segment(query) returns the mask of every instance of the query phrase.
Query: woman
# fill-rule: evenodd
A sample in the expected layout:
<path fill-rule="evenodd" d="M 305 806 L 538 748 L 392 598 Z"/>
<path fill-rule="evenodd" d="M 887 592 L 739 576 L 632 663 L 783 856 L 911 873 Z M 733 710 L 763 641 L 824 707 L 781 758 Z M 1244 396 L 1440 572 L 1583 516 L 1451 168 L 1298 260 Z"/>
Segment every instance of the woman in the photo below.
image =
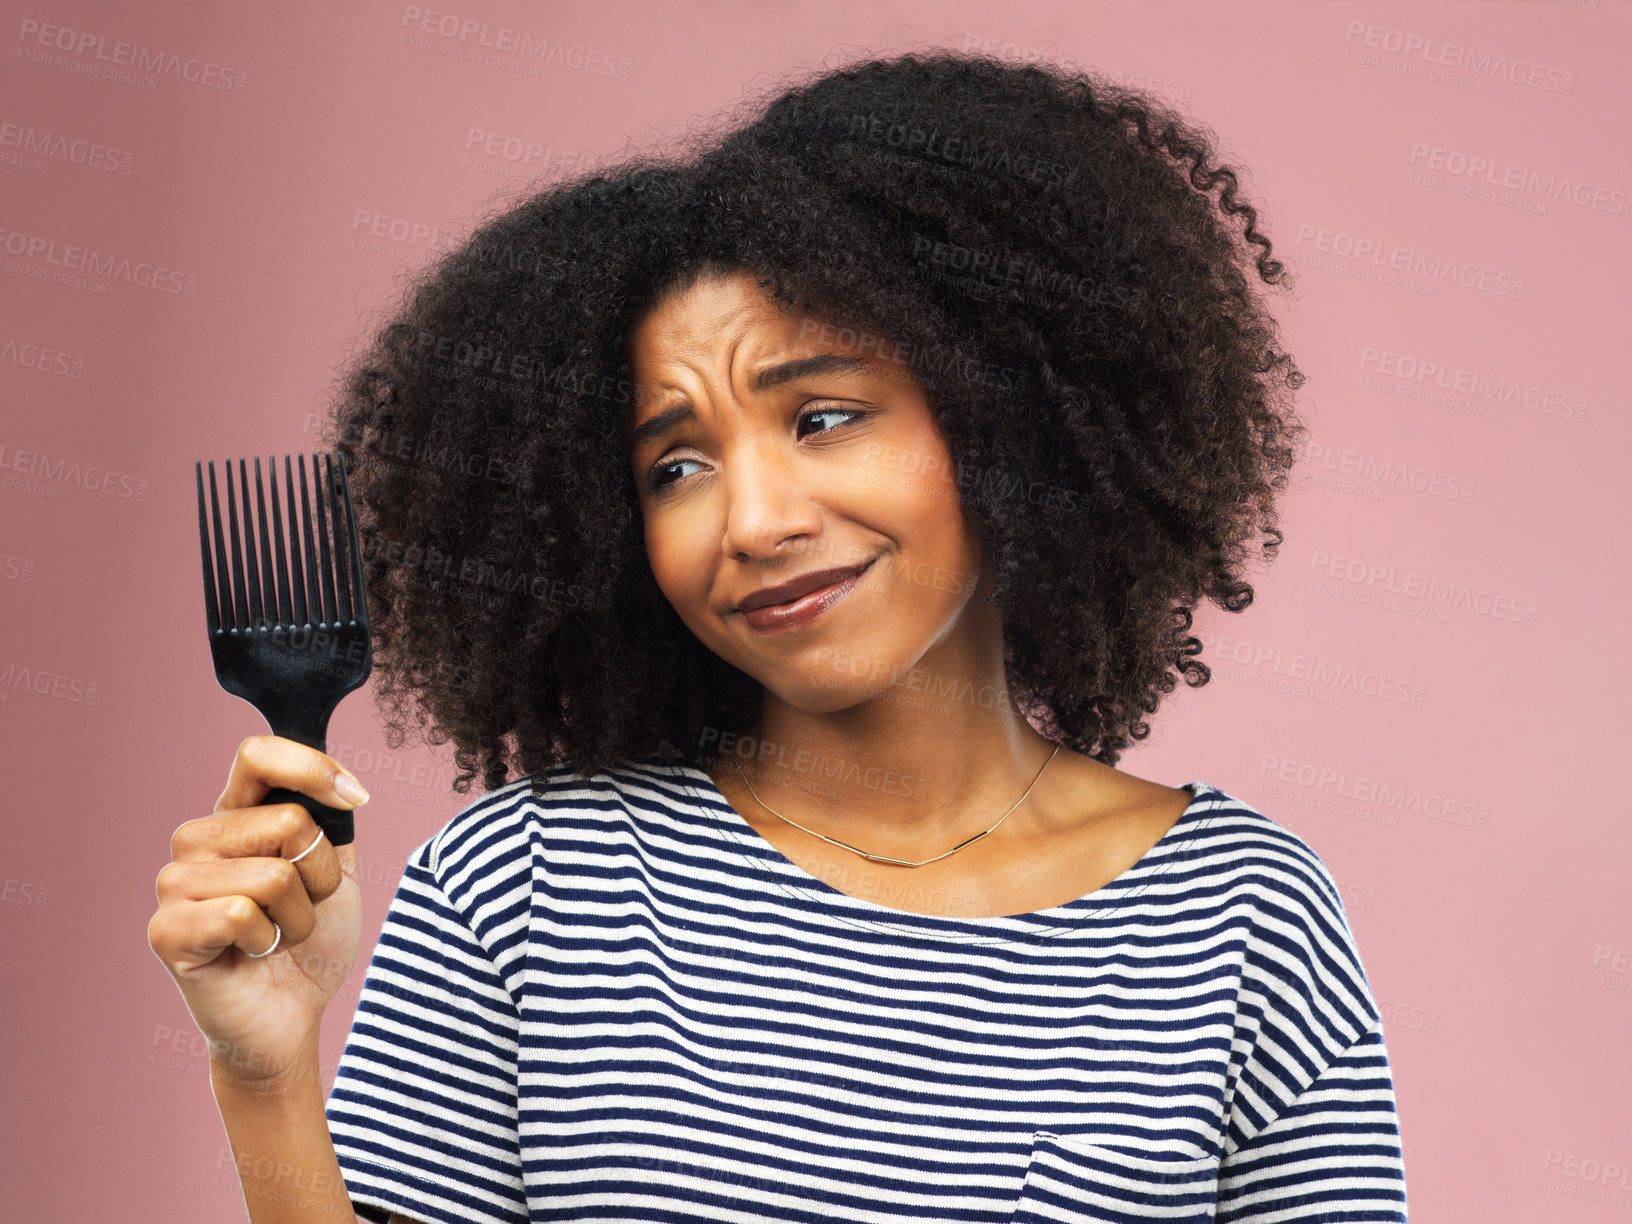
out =
<path fill-rule="evenodd" d="M 732 131 L 528 198 L 430 271 L 347 374 L 334 425 L 367 526 L 376 662 L 396 744 L 415 715 L 489 790 L 412 853 L 379 940 L 328 1100 L 315 1071 L 318 1024 L 359 946 L 354 847 L 330 847 L 301 807 L 255 805 L 276 784 L 348 806 L 333 759 L 282 739 L 246 740 L 215 814 L 178 828 L 150 938 L 215 1047 L 213 1078 L 255 1224 L 328 1208 L 372 1220 L 1003 1221 L 1406 1220 L 1403 1162 L 1382 1023 L 1332 876 L 1306 842 L 1216 786 L 1166 787 L 1114 768 L 1166 692 L 1209 679 L 1189 626 L 1201 597 L 1242 612 L 1253 536 L 1279 543 L 1274 504 L 1302 429 L 1287 400 L 1302 381 L 1243 267 L 1271 285 L 1285 276 L 1204 136 L 1136 94 L 1081 76 L 937 52 L 860 64 L 787 91 Z"/>

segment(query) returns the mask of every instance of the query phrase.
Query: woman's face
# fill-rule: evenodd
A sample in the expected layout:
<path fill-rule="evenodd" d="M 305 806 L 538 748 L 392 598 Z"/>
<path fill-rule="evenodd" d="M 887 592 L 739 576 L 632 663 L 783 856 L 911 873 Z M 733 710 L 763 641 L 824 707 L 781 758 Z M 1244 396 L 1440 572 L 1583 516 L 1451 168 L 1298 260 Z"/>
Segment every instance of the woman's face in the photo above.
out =
<path fill-rule="evenodd" d="M 793 707 L 812 714 L 843 709 L 906 679 L 915 665 L 939 671 L 944 660 L 924 660 L 930 650 L 970 648 L 974 639 L 959 626 L 991 612 L 975 597 L 982 569 L 978 538 L 965 527 L 949 453 L 924 393 L 891 345 L 778 309 L 744 273 L 700 280 L 691 290 L 660 301 L 629 334 L 636 401 L 625 436 L 643 513 L 646 548 L 656 581 L 685 624 L 703 644 Z M 817 572 L 867 567 L 837 602 L 828 594 L 751 615 L 741 607 L 755 593 Z M 813 604 L 825 609 L 814 617 L 793 615 Z"/>

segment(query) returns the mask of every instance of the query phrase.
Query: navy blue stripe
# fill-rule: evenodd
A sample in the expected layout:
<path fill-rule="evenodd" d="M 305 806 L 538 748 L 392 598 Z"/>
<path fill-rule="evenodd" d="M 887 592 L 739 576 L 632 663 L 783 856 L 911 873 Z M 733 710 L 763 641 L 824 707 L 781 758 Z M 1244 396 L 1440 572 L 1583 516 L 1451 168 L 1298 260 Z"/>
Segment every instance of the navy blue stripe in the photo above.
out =
<path fill-rule="evenodd" d="M 699 769 L 643 757 L 586 780 L 558 766 L 539 800 L 523 778 L 476 800 L 412 853 L 369 966 L 327 1109 L 337 1154 L 358 1210 L 394 1210 L 427 1224 L 637 1220 L 697 1224 L 848 1220 L 862 1224 L 1204 1218 L 1236 1224 L 1324 1213 L 1348 1220 L 1406 1221 L 1403 1161 L 1382 1023 L 1335 882 L 1312 847 L 1246 803 L 1197 780 L 1189 808 L 1137 865 L 1092 894 L 1036 914 L 987 918 L 910 913 L 850 896 L 800 870 L 754 832 Z M 387 1090 L 415 1103 L 389 1109 Z"/>

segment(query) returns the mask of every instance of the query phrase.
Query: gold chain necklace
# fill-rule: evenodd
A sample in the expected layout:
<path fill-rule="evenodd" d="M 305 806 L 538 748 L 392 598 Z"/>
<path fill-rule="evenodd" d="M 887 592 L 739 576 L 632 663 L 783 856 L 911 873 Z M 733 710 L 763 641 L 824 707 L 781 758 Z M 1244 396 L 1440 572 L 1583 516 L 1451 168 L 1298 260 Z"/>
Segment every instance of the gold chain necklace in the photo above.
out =
<path fill-rule="evenodd" d="M 745 784 L 757 803 L 786 823 L 830 843 L 862 855 L 869 860 L 913 867 L 925 865 L 946 857 L 979 840 L 995 830 L 1029 795 L 1047 766 L 1058 752 L 1061 747 L 1057 744 L 1031 784 L 1011 808 L 990 828 L 968 839 L 941 855 L 915 863 L 883 856 L 874 855 L 811 830 L 769 808 L 758 796 L 741 767 L 740 758 L 736 761 L 736 767 Z"/>

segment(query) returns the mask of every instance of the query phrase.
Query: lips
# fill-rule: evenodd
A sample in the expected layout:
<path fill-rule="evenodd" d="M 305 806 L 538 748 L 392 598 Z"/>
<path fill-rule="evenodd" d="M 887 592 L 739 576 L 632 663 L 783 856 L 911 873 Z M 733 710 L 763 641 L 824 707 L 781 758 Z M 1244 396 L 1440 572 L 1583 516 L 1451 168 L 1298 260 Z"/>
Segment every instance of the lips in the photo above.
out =
<path fill-rule="evenodd" d="M 815 571 L 778 585 L 761 589 L 747 596 L 739 605 L 738 610 L 745 613 L 760 608 L 781 604 L 791 603 L 812 592 L 834 585 L 854 576 L 871 564 L 870 560 L 853 566 Z"/>
<path fill-rule="evenodd" d="M 769 604 L 743 611 L 741 615 L 746 626 L 756 634 L 778 637 L 804 629 L 821 622 L 837 607 L 845 602 L 870 571 L 873 565 L 871 561 L 864 565 L 844 570 L 826 571 L 808 576 L 808 580 L 823 580 L 830 574 L 844 575 L 836 581 L 816 588 L 785 602 Z M 757 594 L 774 597 L 778 590 L 773 588 Z M 796 585 L 809 585 L 805 578 L 795 584 L 783 584 L 789 590 Z"/>

